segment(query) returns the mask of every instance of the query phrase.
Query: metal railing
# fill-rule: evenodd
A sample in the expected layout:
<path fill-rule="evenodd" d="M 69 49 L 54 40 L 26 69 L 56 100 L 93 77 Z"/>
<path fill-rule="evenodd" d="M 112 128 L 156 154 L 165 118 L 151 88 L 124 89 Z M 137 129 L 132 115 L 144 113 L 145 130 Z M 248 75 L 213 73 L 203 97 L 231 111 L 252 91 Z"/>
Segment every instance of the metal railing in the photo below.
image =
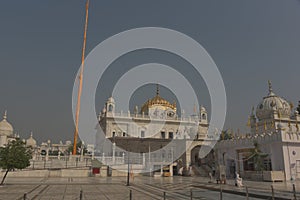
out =
<path fill-rule="evenodd" d="M 244 196 L 245 200 L 249 200 L 251 196 L 252 197 L 266 199 L 274 200 L 279 199 L 284 200 L 288 200 L 292 199 L 293 200 L 297 200 L 297 195 L 294 183 L 291 192 L 291 196 L 280 197 L 276 196 L 274 188 L 271 184 L 271 187 L 269 193 L 262 194 L 258 194 L 254 191 L 250 194 L 249 189 L 247 186 L 242 189 L 238 191 L 231 190 L 225 189 L 223 185 L 221 183 L 219 189 L 215 188 L 214 191 L 219 191 L 219 194 L 215 194 L 220 198 L 215 198 L 221 200 L 223 199 L 223 193 L 229 193 L 235 196 Z M 190 188 L 189 190 L 184 193 L 180 194 L 174 192 L 168 191 L 159 191 L 155 192 L 155 196 L 160 197 L 165 200 L 168 199 L 174 199 L 174 197 L 177 199 L 182 199 L 182 198 L 191 200 L 196 199 L 203 198 L 203 192 L 194 188 Z M 84 200 L 85 198 L 84 192 L 82 189 L 73 197 L 75 197 L 74 199 Z M 124 196 L 125 197 L 121 199 L 127 200 L 126 199 L 132 200 L 134 198 L 134 194 L 132 190 L 133 189 L 129 189 L 128 194 Z M 28 193 L 24 193 L 24 194 L 20 200 L 29 200 L 30 198 L 29 199 L 30 192 Z M 35 197 L 41 197 L 43 196 L 43 192 L 47 190 L 47 185 L 44 189 L 39 192 Z M 151 197 L 149 196 L 151 195 L 143 193 L 143 195 Z M 197 195 L 197 193 L 199 193 L 202 195 Z"/>

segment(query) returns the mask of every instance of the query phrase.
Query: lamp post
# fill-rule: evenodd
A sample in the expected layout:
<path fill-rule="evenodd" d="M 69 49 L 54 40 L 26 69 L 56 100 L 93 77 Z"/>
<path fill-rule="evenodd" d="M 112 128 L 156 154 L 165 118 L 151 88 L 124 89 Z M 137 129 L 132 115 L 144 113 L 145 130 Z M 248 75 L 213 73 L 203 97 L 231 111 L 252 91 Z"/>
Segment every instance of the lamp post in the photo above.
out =
<path fill-rule="evenodd" d="M 161 168 L 160 171 L 162 177 L 163 174 L 163 158 L 162 145 L 160 145 L 160 160 Z"/>
<path fill-rule="evenodd" d="M 128 163 L 127 176 L 127 181 L 126 186 L 127 186 L 131 185 L 129 184 L 130 178 L 130 168 L 129 161 L 130 163 L 129 156 L 129 151 L 127 157 L 128 157 L 127 160 L 128 158 Z"/>
<path fill-rule="evenodd" d="M 67 158 L 67 154 L 66 152 L 65 159 L 65 168 L 67 168 L 67 161 L 68 163 Z"/>
<path fill-rule="evenodd" d="M 151 152 L 150 141 L 149 144 L 149 162 L 148 160 L 149 166 L 149 175 L 151 178 L 151 172 L 152 171 L 151 167 L 152 169 L 151 164 Z"/>
<path fill-rule="evenodd" d="M 130 154 L 129 150 L 128 139 L 127 140 L 127 160 L 128 164 L 127 175 L 127 181 L 126 186 L 129 186 L 130 185 L 129 180 L 130 182 L 129 178 L 130 180 L 130 166 L 129 162 L 130 162 L 129 156 Z"/>

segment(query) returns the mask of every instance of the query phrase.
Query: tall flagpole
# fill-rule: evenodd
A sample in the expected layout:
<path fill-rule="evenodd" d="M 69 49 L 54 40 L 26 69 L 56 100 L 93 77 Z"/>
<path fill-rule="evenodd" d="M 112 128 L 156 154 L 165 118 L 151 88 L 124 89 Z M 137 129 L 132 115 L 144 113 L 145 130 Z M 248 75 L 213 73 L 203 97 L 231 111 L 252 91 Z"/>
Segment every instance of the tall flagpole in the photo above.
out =
<path fill-rule="evenodd" d="M 78 132 L 79 117 L 80 111 L 80 107 L 82 88 L 83 78 L 83 74 L 85 61 L 85 57 L 86 41 L 87 35 L 88 19 L 89 1 L 90 0 L 87 0 L 86 5 L 86 11 L 85 22 L 84 33 L 84 37 L 82 51 L 81 64 L 80 73 L 78 78 L 79 80 L 79 84 L 77 100 L 76 113 L 75 122 L 74 141 L 73 146 L 73 150 L 72 154 L 75 155 L 76 155 L 77 146 Z"/>

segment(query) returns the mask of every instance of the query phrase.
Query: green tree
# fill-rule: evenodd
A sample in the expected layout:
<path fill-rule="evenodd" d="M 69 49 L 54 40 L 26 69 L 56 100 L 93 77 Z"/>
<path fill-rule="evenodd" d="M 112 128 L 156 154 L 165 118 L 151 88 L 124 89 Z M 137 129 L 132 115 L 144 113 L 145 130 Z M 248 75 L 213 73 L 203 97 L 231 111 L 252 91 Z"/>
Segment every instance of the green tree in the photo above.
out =
<path fill-rule="evenodd" d="M 257 171 L 261 171 L 265 170 L 264 159 L 265 161 L 265 158 L 269 155 L 267 154 L 262 152 L 259 145 L 257 141 L 254 141 L 253 146 L 254 144 L 254 148 L 251 151 L 251 155 L 250 155 L 252 158 L 254 165 L 254 169 Z"/>
<path fill-rule="evenodd" d="M 80 155 L 81 153 L 81 148 L 83 145 L 84 150 L 83 151 L 84 154 L 88 152 L 86 146 L 82 144 L 82 141 L 79 141 L 76 146 L 77 147 L 76 154 L 76 155 Z M 68 152 L 71 152 L 72 154 L 73 150 L 73 142 L 68 148 Z"/>
<path fill-rule="evenodd" d="M 220 140 L 229 140 L 233 138 L 233 136 L 231 135 L 233 135 L 231 130 L 229 129 L 225 130 L 224 129 L 221 133 L 219 141 Z"/>
<path fill-rule="evenodd" d="M 25 143 L 23 142 L 19 139 L 18 139 L 8 143 L 5 147 L 0 147 L 0 168 L 5 169 L 6 171 L 4 176 L 0 184 L 0 185 L 4 185 L 3 184 L 7 175 L 9 171 L 16 169 L 23 169 L 29 166 L 30 164 L 30 160 L 32 157 L 32 153 L 31 148 L 25 146 Z"/>

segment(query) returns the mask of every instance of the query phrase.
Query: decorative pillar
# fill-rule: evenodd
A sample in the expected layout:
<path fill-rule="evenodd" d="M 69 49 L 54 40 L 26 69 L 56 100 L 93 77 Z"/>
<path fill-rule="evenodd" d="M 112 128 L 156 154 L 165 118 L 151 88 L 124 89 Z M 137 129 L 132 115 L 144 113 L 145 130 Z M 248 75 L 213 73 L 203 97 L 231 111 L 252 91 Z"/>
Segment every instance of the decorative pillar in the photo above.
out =
<path fill-rule="evenodd" d="M 172 155 L 171 159 L 170 170 L 170 175 L 172 178 L 173 174 L 173 170 L 174 158 L 174 149 L 175 148 L 171 147 L 171 157 Z"/>
<path fill-rule="evenodd" d="M 152 168 L 151 165 L 151 152 L 150 141 L 149 143 L 149 148 L 148 146 L 149 150 L 149 153 L 148 151 L 149 156 L 148 161 L 148 167 L 149 165 L 148 169 L 149 167 L 150 177 L 151 175 Z"/>
<path fill-rule="evenodd" d="M 115 154 L 116 144 L 114 141 L 113 146 L 112 159 L 113 164 L 115 164 Z"/>
<path fill-rule="evenodd" d="M 102 162 L 104 165 L 105 161 L 105 153 L 103 151 L 102 156 Z"/>
<path fill-rule="evenodd" d="M 81 147 L 81 151 L 80 154 L 81 152 L 80 157 L 80 161 L 83 161 L 84 145 L 84 142 L 82 141 Z"/>
<path fill-rule="evenodd" d="M 161 158 L 160 163 L 161 161 L 161 166 L 160 173 L 161 171 L 161 176 L 163 176 L 163 161 L 162 154 L 162 150 L 160 149 Z"/>
<path fill-rule="evenodd" d="M 49 139 L 47 142 L 47 146 L 46 157 L 46 161 L 48 161 L 49 157 L 49 149 L 51 148 L 50 145 L 51 145 L 51 141 Z"/>
<path fill-rule="evenodd" d="M 37 158 L 37 149 L 34 149 L 32 160 L 36 160 Z"/>
<path fill-rule="evenodd" d="M 72 152 L 71 150 L 68 154 L 69 158 L 68 160 L 71 161 L 72 159 Z"/>
<path fill-rule="evenodd" d="M 92 160 L 94 160 L 95 153 L 95 149 L 93 147 L 92 152 Z"/>
<path fill-rule="evenodd" d="M 49 148 L 47 148 L 46 153 L 46 158 L 45 158 L 47 162 L 49 158 Z"/>
<path fill-rule="evenodd" d="M 144 154 L 143 152 L 142 156 L 143 162 L 143 166 L 145 166 L 146 162 L 145 152 Z"/>
<path fill-rule="evenodd" d="M 171 178 L 173 175 L 173 162 L 172 162 L 169 167 L 170 171 L 169 169 L 170 173 Z"/>
<path fill-rule="evenodd" d="M 185 157 L 184 162 L 185 160 L 185 166 L 187 170 L 188 170 L 191 163 L 191 152 L 193 147 L 192 145 L 192 141 L 186 141 L 186 147 L 189 147 L 185 153 Z"/>

